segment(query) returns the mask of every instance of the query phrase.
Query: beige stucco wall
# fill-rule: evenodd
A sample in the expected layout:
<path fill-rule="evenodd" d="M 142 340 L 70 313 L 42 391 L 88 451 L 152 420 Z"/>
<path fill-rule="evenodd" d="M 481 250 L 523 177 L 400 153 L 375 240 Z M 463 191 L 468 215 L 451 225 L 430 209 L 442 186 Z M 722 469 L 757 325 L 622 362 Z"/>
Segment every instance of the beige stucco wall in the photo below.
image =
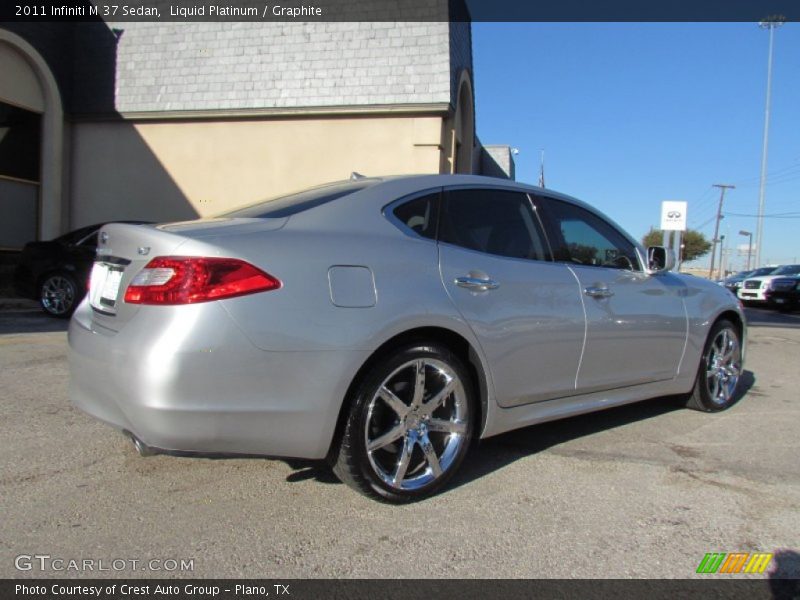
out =
<path fill-rule="evenodd" d="M 443 119 L 439 116 L 371 116 L 358 117 L 268 118 L 256 119 L 153 122 L 147 121 L 79 122 L 72 127 L 71 168 L 71 227 L 115 219 L 175 220 L 210 215 L 264 198 L 325 182 L 346 179 L 353 170 L 368 175 L 440 172 Z"/>
<path fill-rule="evenodd" d="M 38 79 L 33 69 L 23 56 L 12 46 L 0 40 L 0 100 L 37 112 L 44 112 L 45 106 L 44 96 Z"/>

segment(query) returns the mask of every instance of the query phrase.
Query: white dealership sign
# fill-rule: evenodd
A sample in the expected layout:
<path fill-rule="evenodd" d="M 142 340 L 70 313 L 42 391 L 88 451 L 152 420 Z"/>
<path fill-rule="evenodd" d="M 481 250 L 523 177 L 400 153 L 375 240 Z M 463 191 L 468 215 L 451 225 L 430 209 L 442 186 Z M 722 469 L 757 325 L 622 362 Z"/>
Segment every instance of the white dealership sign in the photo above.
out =
<path fill-rule="evenodd" d="M 687 202 L 683 201 L 662 201 L 661 226 L 661 230 L 666 231 L 685 231 L 687 220 Z"/>

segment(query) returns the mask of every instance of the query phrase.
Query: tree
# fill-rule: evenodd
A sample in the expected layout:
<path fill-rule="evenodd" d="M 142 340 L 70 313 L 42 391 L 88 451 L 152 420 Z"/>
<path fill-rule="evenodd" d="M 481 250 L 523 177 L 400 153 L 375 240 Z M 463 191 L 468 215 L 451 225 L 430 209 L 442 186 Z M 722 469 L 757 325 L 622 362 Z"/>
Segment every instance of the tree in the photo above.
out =
<path fill-rule="evenodd" d="M 703 234 L 694 230 L 688 229 L 682 234 L 683 253 L 679 259 L 684 262 L 689 262 L 705 255 L 711 250 L 712 243 L 707 240 Z M 645 247 L 650 246 L 660 246 L 663 242 L 663 231 L 652 229 L 643 237 L 642 242 Z"/>

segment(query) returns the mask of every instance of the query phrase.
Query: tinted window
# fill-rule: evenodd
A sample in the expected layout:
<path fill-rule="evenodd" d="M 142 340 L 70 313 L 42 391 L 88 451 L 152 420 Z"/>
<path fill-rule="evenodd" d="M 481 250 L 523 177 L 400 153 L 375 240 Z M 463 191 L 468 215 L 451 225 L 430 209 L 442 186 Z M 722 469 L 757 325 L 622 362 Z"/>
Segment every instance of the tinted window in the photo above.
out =
<path fill-rule="evenodd" d="M 445 194 L 440 227 L 440 240 L 466 248 L 501 256 L 539 260 L 547 260 L 540 231 L 528 197 L 522 193 L 498 190 L 477 189 L 475 190 L 453 190 Z"/>
<path fill-rule="evenodd" d="M 800 274 L 800 265 L 786 265 L 779 268 L 772 273 L 772 275 L 793 275 Z"/>
<path fill-rule="evenodd" d="M 412 200 L 401 205 L 395 208 L 393 212 L 394 216 L 407 227 L 423 237 L 431 239 L 435 239 L 436 235 L 436 215 L 438 207 L 438 202 L 439 194 L 435 193 Z"/>
<path fill-rule="evenodd" d="M 40 160 L 41 116 L 36 113 L 4 103 L 0 101 L 0 175 L 15 178 L 33 181 L 40 181 Z"/>
<path fill-rule="evenodd" d="M 612 226 L 596 215 L 575 205 L 548 198 L 542 202 L 552 223 L 551 242 L 555 260 L 591 266 L 597 266 L 635 270 L 640 270 L 639 263 L 634 245 Z"/>
<path fill-rule="evenodd" d="M 277 218 L 290 216 L 356 192 L 378 183 L 378 180 L 362 180 L 331 183 L 313 188 L 289 195 L 267 200 L 239 209 L 219 215 L 224 217 L 259 218 Z"/>

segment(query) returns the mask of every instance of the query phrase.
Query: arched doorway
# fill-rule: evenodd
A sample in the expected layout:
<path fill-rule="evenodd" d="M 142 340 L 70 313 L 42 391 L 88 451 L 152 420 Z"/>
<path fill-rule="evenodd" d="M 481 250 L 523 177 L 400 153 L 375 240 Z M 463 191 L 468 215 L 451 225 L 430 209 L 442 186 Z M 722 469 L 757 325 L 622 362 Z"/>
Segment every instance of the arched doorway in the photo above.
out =
<path fill-rule="evenodd" d="M 471 79 L 468 71 L 464 70 L 460 75 L 454 123 L 455 148 L 453 154 L 455 161 L 453 168 L 454 173 L 472 173 L 472 165 L 474 142 L 474 103 Z"/>
<path fill-rule="evenodd" d="M 46 62 L 32 46 L 20 37 L 0 28 L 0 211 L 4 217 L 0 226 L 0 247 L 17 248 L 31 239 L 49 239 L 61 233 L 62 207 L 62 172 L 63 110 L 57 84 Z"/>

